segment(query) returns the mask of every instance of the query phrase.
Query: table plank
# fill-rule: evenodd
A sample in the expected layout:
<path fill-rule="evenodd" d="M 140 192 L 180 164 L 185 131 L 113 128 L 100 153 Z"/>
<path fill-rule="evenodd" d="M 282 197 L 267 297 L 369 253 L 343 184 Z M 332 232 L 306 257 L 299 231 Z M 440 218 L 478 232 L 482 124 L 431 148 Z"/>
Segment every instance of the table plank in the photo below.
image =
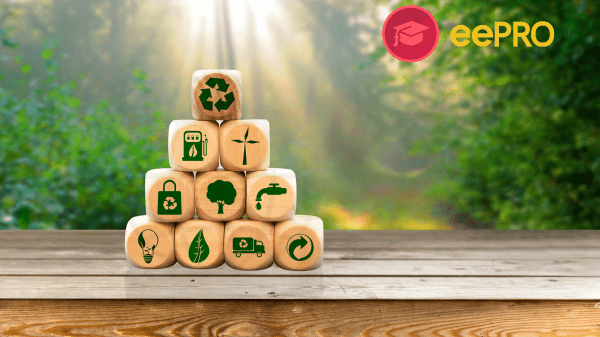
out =
<path fill-rule="evenodd" d="M 478 247 L 497 248 L 556 248 L 560 247 L 569 248 L 576 246 L 583 247 L 597 247 L 600 241 L 600 231 L 584 230 L 541 230 L 537 231 L 517 230 L 512 231 L 490 230 L 445 230 L 435 231 L 413 230 L 409 231 L 393 230 L 361 230 L 357 231 L 339 230 L 325 230 L 325 239 L 330 249 L 357 249 L 366 248 L 370 249 L 411 248 L 474 248 Z M 0 236 L 3 240 L 2 248 L 20 248 L 24 246 L 40 248 L 44 247 L 63 248 L 86 248 L 91 246 L 108 248 L 121 247 L 124 243 L 124 230 L 31 230 L 27 231 L 11 230 L 0 230 Z"/>
<path fill-rule="evenodd" d="M 600 247 L 584 247 L 536 249 L 521 248 L 509 249 L 490 249 L 483 247 L 468 249 L 429 249 L 409 248 L 387 249 L 349 249 L 340 250 L 330 249 L 326 240 L 325 243 L 324 259 L 329 260 L 452 260 L 460 259 L 465 260 L 545 260 L 549 259 L 562 260 L 585 259 L 600 259 Z M 125 254 L 124 247 L 99 248 L 91 246 L 87 248 L 42 248 L 12 249 L 0 248 L 0 260 L 27 260 L 32 259 L 39 260 L 54 259 L 75 260 L 101 260 L 112 259 L 121 260 Z"/>
<path fill-rule="evenodd" d="M 563 277 L 568 276 L 591 277 L 600 277 L 600 259 L 560 260 L 424 260 L 326 260 L 321 268 L 310 271 L 290 271 L 273 266 L 265 270 L 253 271 L 244 271 L 233 269 L 225 265 L 212 269 L 189 269 L 177 264 L 173 267 L 162 269 L 141 269 L 134 267 L 124 259 L 92 260 L 72 260 L 67 263 L 61 259 L 54 260 L 0 260 L 0 276 L 154 276 L 200 276 L 204 275 L 221 276 L 231 276 L 235 275 L 246 276 L 516 276 L 546 276 Z"/>
<path fill-rule="evenodd" d="M 285 271 L 274 266 L 266 270 L 249 272 L 234 270 L 226 266 L 207 270 L 191 270 L 177 266 L 160 270 L 140 270 L 124 261 L 124 231 L 0 231 L 0 298 L 93 298 L 116 299 L 121 298 L 272 299 L 547 299 L 600 299 L 600 251 L 597 247 L 599 242 L 598 231 L 325 231 L 324 267 L 314 271 L 304 272 Z"/>
<path fill-rule="evenodd" d="M 461 230 L 459 231 L 325 231 L 325 259 L 378 260 L 386 259 L 391 260 L 495 260 L 600 259 L 600 237 L 597 231 L 513 231 Z M 65 259 L 69 260 L 122 259 L 124 255 L 124 231 L 0 231 L 0 260 L 29 259 Z"/>
<path fill-rule="evenodd" d="M 362 301 L 277 301 L 269 300 L 225 301 L 101 300 L 0 300 L 0 335 L 29 336 L 49 335 L 58 336 L 220 336 L 451 336 L 599 336 L 600 309 L 594 301 Z"/>
<path fill-rule="evenodd" d="M 399 300 L 416 299 L 482 299 L 505 300 L 523 299 L 572 300 L 600 299 L 600 289 L 598 278 L 592 277 L 368 277 L 301 277 L 279 276 L 248 277 L 232 276 L 120 276 L 116 277 L 98 276 L 39 276 L 13 277 L 1 276 L 0 281 L 0 299 L 240 299 L 391 299 Z"/>
<path fill-rule="evenodd" d="M 328 230 L 325 237 L 329 244 L 327 248 L 338 249 L 345 249 L 349 247 L 355 249 L 368 248 L 366 249 L 412 248 L 475 248 L 479 247 L 494 248 L 556 248 L 560 247 L 571 248 L 576 246 L 585 247 L 597 247 L 600 242 L 600 231 L 588 230 L 455 230 L 365 230 L 356 231 Z"/>

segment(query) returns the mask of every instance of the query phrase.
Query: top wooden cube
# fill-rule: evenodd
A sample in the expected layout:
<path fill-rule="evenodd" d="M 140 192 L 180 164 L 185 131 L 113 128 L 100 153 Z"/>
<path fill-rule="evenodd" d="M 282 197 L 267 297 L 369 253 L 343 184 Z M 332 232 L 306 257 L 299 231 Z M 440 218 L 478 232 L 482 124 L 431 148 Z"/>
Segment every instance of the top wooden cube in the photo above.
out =
<path fill-rule="evenodd" d="M 234 70 L 198 70 L 193 73 L 191 90 L 192 96 L 192 108 L 193 118 L 197 120 L 236 120 L 241 118 L 242 114 L 242 87 L 241 72 Z"/>

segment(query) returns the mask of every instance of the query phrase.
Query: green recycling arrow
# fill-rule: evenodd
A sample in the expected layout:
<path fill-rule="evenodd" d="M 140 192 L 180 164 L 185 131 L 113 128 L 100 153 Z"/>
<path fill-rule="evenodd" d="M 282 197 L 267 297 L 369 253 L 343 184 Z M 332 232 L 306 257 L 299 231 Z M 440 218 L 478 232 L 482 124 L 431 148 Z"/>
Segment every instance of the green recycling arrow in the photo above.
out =
<path fill-rule="evenodd" d="M 199 97 L 200 101 L 202 105 L 205 110 L 212 110 L 213 108 L 213 103 L 207 99 L 211 98 L 211 94 L 210 89 L 201 89 L 201 94 Z"/>
<path fill-rule="evenodd" d="M 217 110 L 219 111 L 223 110 L 227 110 L 235 100 L 233 92 L 229 92 L 231 93 L 227 93 L 224 97 L 226 100 L 225 102 L 221 99 L 214 105 Z"/>
<path fill-rule="evenodd" d="M 296 261 L 303 261 L 308 259 L 312 254 L 314 250 L 314 245 L 311 239 L 307 235 L 297 234 L 290 239 L 290 240 L 294 238 L 296 236 L 300 236 L 300 238 L 296 239 L 295 239 L 290 243 L 288 240 L 288 253 L 291 258 Z M 303 248 L 308 242 L 304 237 L 306 236 L 310 241 L 311 249 L 309 253 L 305 256 L 301 258 L 297 258 L 294 254 L 294 250 L 298 247 Z"/>
<path fill-rule="evenodd" d="M 224 79 L 220 78 L 214 78 L 212 77 L 207 80 L 206 85 L 207 85 L 212 88 L 215 88 L 215 84 L 217 86 L 217 90 L 224 92 L 227 92 L 229 86 L 225 81 Z"/>
<path fill-rule="evenodd" d="M 211 77 L 207 80 L 205 84 L 210 87 L 222 92 L 227 92 L 229 86 L 224 79 Z M 225 100 L 221 99 L 214 104 L 214 106 L 219 112 L 222 110 L 227 110 L 235 100 L 233 92 L 229 92 L 224 96 Z M 199 97 L 202 107 L 206 110 L 213 110 L 213 102 L 208 100 L 212 97 L 210 89 L 201 89 L 201 93 Z"/>

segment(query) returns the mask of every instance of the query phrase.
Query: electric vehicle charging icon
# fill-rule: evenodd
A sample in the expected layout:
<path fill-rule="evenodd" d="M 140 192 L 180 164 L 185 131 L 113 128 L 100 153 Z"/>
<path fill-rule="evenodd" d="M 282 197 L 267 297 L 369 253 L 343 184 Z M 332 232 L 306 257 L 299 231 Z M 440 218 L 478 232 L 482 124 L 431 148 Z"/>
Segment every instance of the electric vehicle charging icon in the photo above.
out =
<path fill-rule="evenodd" d="M 207 155 L 207 144 L 208 142 L 206 134 L 203 141 L 202 136 L 202 132 L 198 131 L 186 131 L 183 136 L 184 138 L 183 146 L 185 147 L 183 151 L 184 155 L 182 159 L 184 161 L 203 161 L 203 157 Z"/>

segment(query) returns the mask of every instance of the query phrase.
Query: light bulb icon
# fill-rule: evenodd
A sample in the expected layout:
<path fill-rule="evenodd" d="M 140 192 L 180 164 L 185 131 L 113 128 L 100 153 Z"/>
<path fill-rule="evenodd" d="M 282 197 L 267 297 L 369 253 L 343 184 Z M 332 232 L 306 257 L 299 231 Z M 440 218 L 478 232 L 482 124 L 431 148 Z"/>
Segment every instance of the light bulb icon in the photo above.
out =
<path fill-rule="evenodd" d="M 143 254 L 144 260 L 147 264 L 151 263 L 154 254 L 154 250 L 158 244 L 158 235 L 154 231 L 150 229 L 145 229 L 147 230 L 142 231 L 138 237 L 138 243 L 143 250 Z"/>

